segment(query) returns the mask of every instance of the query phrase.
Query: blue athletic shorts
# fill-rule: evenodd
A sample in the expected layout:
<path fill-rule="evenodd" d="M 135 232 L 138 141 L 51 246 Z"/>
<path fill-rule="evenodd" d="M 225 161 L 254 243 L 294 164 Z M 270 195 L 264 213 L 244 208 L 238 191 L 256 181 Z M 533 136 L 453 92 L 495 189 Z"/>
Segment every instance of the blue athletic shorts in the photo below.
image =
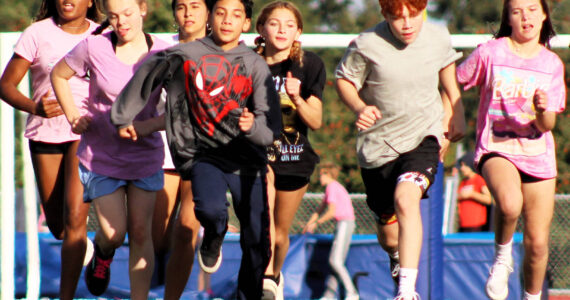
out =
<path fill-rule="evenodd" d="M 147 191 L 155 192 L 161 190 L 164 185 L 164 173 L 162 169 L 152 175 L 144 178 L 133 180 L 124 180 L 101 175 L 91 171 L 81 164 L 79 164 L 79 176 L 84 188 L 84 195 L 83 193 L 84 202 L 91 202 L 92 200 L 112 193 L 120 187 L 132 184 L 141 189 Z"/>

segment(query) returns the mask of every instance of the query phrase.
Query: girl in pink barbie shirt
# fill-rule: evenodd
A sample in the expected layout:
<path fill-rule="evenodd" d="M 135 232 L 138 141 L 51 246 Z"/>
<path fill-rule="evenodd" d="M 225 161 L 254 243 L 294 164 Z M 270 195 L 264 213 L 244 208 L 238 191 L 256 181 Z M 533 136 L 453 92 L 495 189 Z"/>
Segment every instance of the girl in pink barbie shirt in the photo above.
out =
<path fill-rule="evenodd" d="M 80 178 L 84 186 L 84 202 L 92 201 L 100 226 L 95 237 L 95 254 L 87 267 L 85 277 L 88 289 L 93 295 L 101 295 L 106 289 L 110 279 L 110 267 L 115 249 L 123 244 L 127 231 L 129 235 L 129 275 L 132 299 L 147 299 L 154 266 L 154 254 L 151 233 L 151 221 L 157 192 L 163 188 L 163 170 L 164 152 L 161 137 L 148 122 L 141 122 L 157 116 L 158 91 L 149 105 L 136 117 L 135 128 L 138 138 L 132 139 L 124 132 L 118 133 L 110 118 L 111 107 L 117 96 L 137 69 L 151 54 L 168 47 L 168 43 L 143 32 L 143 19 L 147 12 L 147 3 L 143 0 L 107 0 L 102 2 L 108 20 L 91 36 L 81 42 L 54 67 L 51 78 L 57 98 L 73 131 L 82 136 L 77 152 L 80 163 Z M 90 75 L 88 106 L 87 112 L 80 111 L 70 97 L 69 79 L 76 75 L 83 76 Z M 112 26 L 112 30 L 99 34 L 108 25 Z"/>
<path fill-rule="evenodd" d="M 564 78 L 564 67 L 559 57 L 547 48 L 550 38 L 555 35 L 551 22 L 547 2 L 543 0 L 505 0 L 500 28 L 494 39 L 478 47 L 457 69 L 458 80 L 466 89 L 477 86 L 480 92 L 477 129 L 476 164 L 497 203 L 495 238 L 496 246 L 495 258 L 485 288 L 487 295 L 492 299 L 505 299 L 508 294 L 508 276 L 513 272 L 512 245 L 516 223 L 521 213 L 524 219 L 524 248 L 523 271 L 525 294 L 524 299 L 540 299 L 548 258 L 549 229 L 553 213 L 556 174 L 555 145 L 551 131 L 555 125 L 556 115 L 564 110 L 566 97 Z"/>
<path fill-rule="evenodd" d="M 73 299 L 83 263 L 87 244 L 86 229 L 89 204 L 82 201 L 83 188 L 79 179 L 76 153 L 80 136 L 73 133 L 53 93 L 49 75 L 53 67 L 65 54 L 97 28 L 99 16 L 96 1 L 86 0 L 43 0 L 35 22 L 24 31 L 14 49 L 14 54 L 7 66 L 0 80 L 0 98 L 15 108 L 29 113 L 24 136 L 29 139 L 29 146 L 41 204 L 50 231 L 56 239 L 62 239 L 60 299 Z M 69 79 L 70 98 L 81 111 L 85 110 L 88 94 L 89 82 L 86 77 L 74 76 Z M 19 92 L 17 88 L 27 71 L 31 71 L 32 85 L 32 95 L 31 99 Z"/>

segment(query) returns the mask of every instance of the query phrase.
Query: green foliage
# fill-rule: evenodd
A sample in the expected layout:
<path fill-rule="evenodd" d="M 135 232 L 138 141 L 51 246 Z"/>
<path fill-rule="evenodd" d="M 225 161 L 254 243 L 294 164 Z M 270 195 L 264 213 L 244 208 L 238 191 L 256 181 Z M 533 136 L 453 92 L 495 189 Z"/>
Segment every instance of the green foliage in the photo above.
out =
<path fill-rule="evenodd" d="M 27 27 L 31 23 L 33 18 L 37 12 L 39 5 L 39 1 L 29 0 L 14 1 L 12 0 L 0 0 L 0 5 L 2 8 L 0 11 L 0 32 L 21 31 Z"/>
<path fill-rule="evenodd" d="M 343 169 L 340 180 L 351 193 L 363 192 L 364 188 L 360 177 L 355 150 L 356 129 L 354 124 L 355 116 L 340 100 L 334 88 L 334 70 L 345 49 L 308 49 L 317 53 L 325 63 L 327 71 L 327 79 L 323 99 L 323 128 L 310 133 L 310 139 L 322 160 L 337 163 Z M 307 1 L 293 0 L 304 16 L 304 33 L 357 33 L 373 26 L 383 19 L 376 0 L 311 0 Z M 440 19 L 447 23 L 451 33 L 491 33 L 499 28 L 502 1 L 488 0 L 471 1 L 467 0 L 430 0 L 429 18 Z M 3 8 L 0 12 L 0 31 L 22 31 L 31 23 L 42 1 L 36 0 L 0 0 L 0 4 Z M 565 112 L 558 117 L 557 126 L 554 131 L 557 147 L 559 173 L 557 193 L 570 193 L 570 127 L 569 114 Z M 149 32 L 175 32 L 171 2 L 167 0 L 147 0 L 149 13 L 145 21 L 145 30 Z M 474 149 L 478 96 L 476 89 L 462 93 L 464 103 L 467 123 L 467 135 L 461 142 L 466 150 Z M 549 0 L 554 27 L 558 33 L 570 33 L 570 0 Z M 454 165 L 455 155 L 453 146 L 444 161 L 447 171 Z M 261 9 L 269 0 L 255 1 L 253 25 Z M 570 50 L 558 50 L 557 52 L 566 64 L 567 70 L 570 60 Z M 322 191 L 317 176 L 313 176 L 309 191 Z M 468 56 L 472 50 L 464 50 L 464 57 Z M 570 80 L 567 75 L 567 85 L 570 85 Z M 254 25 L 249 32 L 255 32 Z"/>

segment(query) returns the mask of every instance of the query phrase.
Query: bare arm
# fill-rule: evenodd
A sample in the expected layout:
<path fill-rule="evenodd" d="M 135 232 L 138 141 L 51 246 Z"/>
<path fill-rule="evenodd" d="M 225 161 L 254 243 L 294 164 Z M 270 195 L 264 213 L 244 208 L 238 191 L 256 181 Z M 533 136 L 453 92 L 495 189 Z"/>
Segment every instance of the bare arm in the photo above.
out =
<path fill-rule="evenodd" d="M 72 131 L 77 134 L 80 134 L 87 130 L 90 120 L 88 117 L 81 116 L 74 102 L 70 86 L 68 80 L 77 73 L 62 59 L 55 66 L 51 73 L 51 82 L 58 101 L 62 108 L 68 121 L 72 127 Z"/>
<path fill-rule="evenodd" d="M 490 205 L 492 202 L 492 198 L 489 190 L 487 186 L 483 186 L 481 189 L 481 192 L 477 192 L 472 190 L 466 191 L 460 191 L 458 195 L 458 200 L 462 201 L 463 200 L 473 200 L 481 204 L 486 205 Z"/>
<path fill-rule="evenodd" d="M 143 121 L 133 121 L 133 124 L 118 129 L 118 134 L 121 138 L 130 139 L 136 141 L 140 137 L 145 137 L 153 133 L 153 132 L 160 131 L 165 129 L 165 115 L 161 113 L 161 115 L 153 118 L 147 119 Z"/>
<path fill-rule="evenodd" d="M 322 223 L 333 217 L 334 217 L 334 212 L 335 208 L 334 204 L 329 204 L 329 205 L 324 201 L 318 206 L 317 211 L 312 214 L 309 220 L 306 224 L 303 230 L 303 233 L 310 232 L 308 233 L 313 233 L 317 226 L 317 225 Z M 331 209 L 331 205 L 332 207 L 332 216 L 330 217 L 326 216 L 328 215 Z M 320 218 L 318 217 L 328 208 L 327 212 Z M 323 218 L 327 218 L 325 219 L 323 221 Z"/>
<path fill-rule="evenodd" d="M 367 105 L 360 97 L 356 88 L 352 83 L 344 79 L 340 78 L 336 80 L 336 86 L 337 92 L 342 101 L 357 115 L 357 119 L 356 124 L 358 129 L 363 130 L 367 129 L 373 125 L 374 125 L 377 120 L 381 118 L 381 113 L 379 109 L 375 106 L 371 105 Z"/>
<path fill-rule="evenodd" d="M 292 73 L 289 71 L 287 74 L 287 79 L 285 83 L 285 89 L 288 95 L 296 106 L 297 107 L 297 111 L 301 119 L 307 126 L 313 130 L 319 129 L 322 125 L 322 104 L 321 100 L 316 97 L 312 95 L 307 99 L 303 99 L 300 95 L 300 89 L 301 81 L 296 78 L 292 77 Z"/>
<path fill-rule="evenodd" d="M 542 132 L 546 132 L 552 130 L 555 126 L 556 120 L 556 116 L 555 112 L 550 111 L 546 111 L 548 103 L 548 98 L 546 92 L 541 90 L 537 90 L 533 98 L 533 102 L 536 110 L 536 117 L 535 124 L 538 129 Z"/>
<path fill-rule="evenodd" d="M 32 63 L 16 54 L 14 54 L 8 63 L 5 70 L 0 79 L 0 97 L 7 103 L 16 109 L 24 111 L 28 113 L 48 118 L 61 115 L 63 112 L 57 101 L 53 99 L 49 100 L 49 91 L 44 95 L 41 100 L 37 103 L 24 95 L 18 90 L 18 86 L 29 69 Z"/>
<path fill-rule="evenodd" d="M 322 101 L 312 95 L 308 99 L 304 100 L 299 96 L 299 99 L 292 100 L 297 107 L 297 111 L 301 119 L 307 126 L 313 130 L 319 129 L 322 125 Z"/>
<path fill-rule="evenodd" d="M 459 141 L 465 134 L 466 128 L 463 104 L 462 104 L 460 91 L 456 79 L 456 70 L 455 63 L 453 63 L 439 71 L 440 82 L 443 88 L 442 99 L 445 112 L 444 124 L 443 125 L 447 132 L 446 138 L 453 142 Z"/>

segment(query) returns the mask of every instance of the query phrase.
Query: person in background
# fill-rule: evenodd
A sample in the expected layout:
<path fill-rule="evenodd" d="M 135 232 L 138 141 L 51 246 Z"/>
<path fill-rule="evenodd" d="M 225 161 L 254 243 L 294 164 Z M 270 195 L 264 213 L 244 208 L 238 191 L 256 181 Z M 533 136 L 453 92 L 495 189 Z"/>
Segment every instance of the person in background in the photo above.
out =
<path fill-rule="evenodd" d="M 122 246 L 128 232 L 129 252 L 129 275 L 131 299 L 147 299 L 154 267 L 154 254 L 151 231 L 151 221 L 157 192 L 163 188 L 163 174 L 164 148 L 160 135 L 152 130 L 150 124 L 142 121 L 158 117 L 157 108 L 159 93 L 152 97 L 152 101 L 137 117 L 136 129 L 140 138 L 135 141 L 126 138 L 122 133 L 118 133 L 110 118 L 111 107 L 120 92 L 134 73 L 152 54 L 168 47 L 168 43 L 143 32 L 143 25 L 147 10 L 146 0 L 105 0 L 101 2 L 108 18 L 93 35 L 82 41 L 59 61 L 51 73 L 51 81 L 58 100 L 73 131 L 82 136 L 77 151 L 79 159 L 79 175 L 84 187 L 84 202 L 92 201 L 99 224 L 94 240 L 95 252 L 85 271 L 85 279 L 89 291 L 96 296 L 103 294 L 107 288 L 110 278 L 110 266 L 116 249 Z M 75 76 L 83 76 L 90 76 L 87 111 L 80 110 L 71 97 L 70 80 Z M 114 29 L 101 33 L 109 24 Z"/>
<path fill-rule="evenodd" d="M 351 238 L 355 228 L 355 220 L 354 211 L 350 197 L 346 189 L 337 181 L 339 174 L 339 167 L 331 163 L 321 164 L 320 171 L 320 184 L 325 187 L 325 195 L 321 204 L 315 213 L 313 213 L 304 228 L 302 233 L 313 233 L 317 226 L 333 218 L 336 220 L 336 228 L 332 245 L 329 257 L 329 264 L 334 272 L 327 277 L 325 285 L 326 290 L 321 299 L 334 299 L 338 288 L 338 277 L 346 292 L 345 300 L 358 300 L 359 296 L 358 292 L 345 265 L 345 261 L 350 247 Z"/>
<path fill-rule="evenodd" d="M 490 192 L 483 178 L 475 172 L 474 161 L 474 154 L 470 151 L 461 157 L 457 164 L 458 169 L 462 176 L 462 180 L 460 181 L 457 193 L 459 220 L 459 232 L 476 232 L 485 231 L 489 222 L 488 215 L 488 209 L 492 202 Z"/>
<path fill-rule="evenodd" d="M 524 254 L 523 263 L 524 299 L 540 299 L 547 266 L 549 249 L 549 232 L 554 210 L 557 169 L 554 138 L 551 130 L 555 128 L 557 114 L 564 111 L 566 103 L 566 89 L 564 64 L 557 54 L 548 49 L 550 40 L 555 34 L 550 17 L 548 2 L 544 0 L 504 0 L 500 27 L 493 40 L 479 46 L 457 69 L 457 79 L 466 88 L 479 87 L 479 104 L 476 137 L 475 161 L 478 170 L 485 180 L 496 203 L 495 218 L 495 258 L 484 290 L 491 299 L 505 299 L 508 295 L 508 279 L 514 268 L 512 253 L 513 237 L 519 217 L 523 216 Z"/>
<path fill-rule="evenodd" d="M 43 0 L 35 22 L 24 31 L 15 46 L 13 55 L 0 79 L 0 99 L 17 109 L 28 113 L 24 137 L 29 138 L 29 147 L 38 190 L 39 198 L 49 230 L 56 239 L 63 240 L 61 251 L 61 273 L 59 290 L 61 299 L 73 299 L 83 264 L 87 247 L 87 220 L 89 204 L 82 201 L 83 188 L 79 179 L 78 167 L 79 163 L 76 154 L 80 136 L 73 132 L 65 117 L 52 89 L 49 75 L 54 65 L 79 42 L 87 37 L 97 28 L 100 15 L 96 1 L 86 0 Z M 72 100 L 81 110 L 85 110 L 88 95 L 89 81 L 88 77 L 74 76 L 69 81 Z M 31 74 L 32 98 L 25 97 L 18 89 L 18 85 L 29 70 Z"/>

